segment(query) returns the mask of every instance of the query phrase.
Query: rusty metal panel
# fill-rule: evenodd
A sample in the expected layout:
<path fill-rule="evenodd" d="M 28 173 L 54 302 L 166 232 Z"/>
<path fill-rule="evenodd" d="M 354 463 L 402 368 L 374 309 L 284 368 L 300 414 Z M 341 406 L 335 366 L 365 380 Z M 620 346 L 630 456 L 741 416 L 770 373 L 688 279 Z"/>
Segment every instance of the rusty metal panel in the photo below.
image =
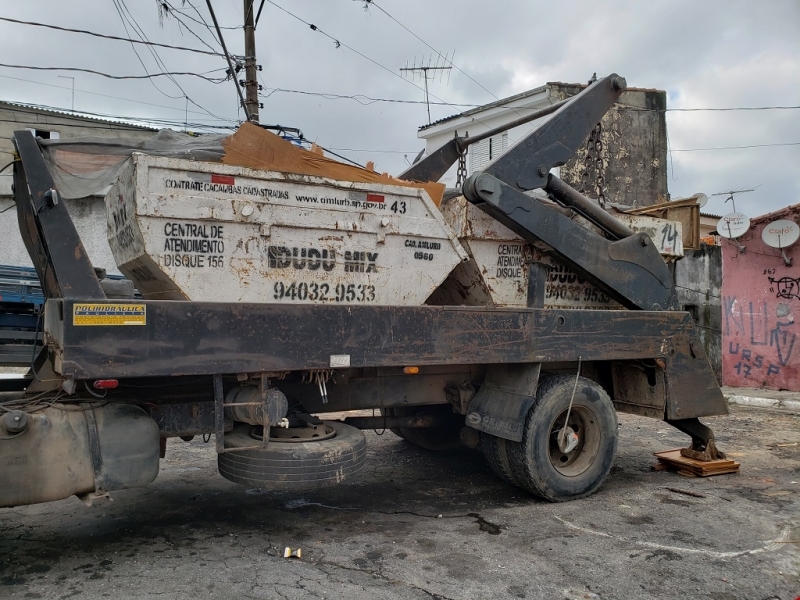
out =
<path fill-rule="evenodd" d="M 106 197 L 110 246 L 121 271 L 134 281 L 145 298 L 229 302 L 243 302 L 402 305 L 421 305 L 455 266 L 468 257 L 427 193 L 422 189 L 371 183 L 352 183 L 316 177 L 253 170 L 248 168 L 134 154 Z"/>
<path fill-rule="evenodd" d="M 665 374 L 662 369 L 655 367 L 646 367 L 642 364 L 622 363 L 614 363 L 611 370 L 613 385 L 613 400 L 616 408 L 623 412 L 658 418 L 663 418 L 665 405 L 667 400 L 667 392 Z"/>
<path fill-rule="evenodd" d="M 393 367 L 409 365 L 469 365 L 538 362 L 604 361 L 664 359 L 668 393 L 667 416 L 672 419 L 726 413 L 726 405 L 709 365 L 690 315 L 682 312 L 614 311 L 589 311 L 452 307 L 398 307 L 145 301 L 147 324 L 137 327 L 100 326 L 92 327 L 74 326 L 72 318 L 76 300 L 50 301 L 46 310 L 44 328 L 55 354 L 58 373 L 78 379 L 249 373 L 331 368 L 333 361 L 346 357 L 351 367 Z"/>

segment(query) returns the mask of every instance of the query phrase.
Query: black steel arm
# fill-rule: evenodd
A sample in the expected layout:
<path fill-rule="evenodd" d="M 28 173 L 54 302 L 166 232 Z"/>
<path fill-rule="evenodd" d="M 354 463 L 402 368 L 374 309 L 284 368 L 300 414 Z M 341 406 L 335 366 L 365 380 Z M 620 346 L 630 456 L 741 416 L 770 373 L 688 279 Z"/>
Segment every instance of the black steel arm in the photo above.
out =
<path fill-rule="evenodd" d="M 441 147 L 420 161 L 415 163 L 398 176 L 399 179 L 424 182 L 431 181 L 437 181 L 454 165 L 461 155 L 471 145 L 519 126 L 554 113 L 573 99 L 569 98 L 556 103 L 473 137 L 457 136 Z"/>
<path fill-rule="evenodd" d="M 469 178 L 464 187 L 464 194 L 469 201 L 530 243 L 546 246 L 545 251 L 555 256 L 582 277 L 591 282 L 628 308 L 656 311 L 678 309 L 678 303 L 670 272 L 647 233 L 636 233 L 616 241 L 609 240 L 584 227 L 555 210 L 486 173 L 477 173 Z"/>
<path fill-rule="evenodd" d="M 545 187 L 550 169 L 563 165 L 585 143 L 587 136 L 619 97 L 626 87 L 626 80 L 614 73 L 595 82 L 580 93 L 569 99 L 557 110 L 551 119 L 543 122 L 513 147 L 486 166 L 483 171 L 522 191 Z"/>
<path fill-rule="evenodd" d="M 549 120 L 543 122 L 512 148 L 487 165 L 482 172 L 473 173 L 464 184 L 463 193 L 468 200 L 529 242 L 538 245 L 628 308 L 647 310 L 676 310 L 679 306 L 670 271 L 649 237 L 643 233 L 635 233 L 580 193 L 550 173 L 551 168 L 563 165 L 585 141 L 590 132 L 619 97 L 626 86 L 625 78 L 612 74 L 596 82 L 563 104 Z M 586 228 L 538 200 L 522 192 L 541 187 L 556 201 L 580 214 L 605 232 L 605 237 Z"/>
<path fill-rule="evenodd" d="M 14 131 L 14 143 L 21 160 L 14 164 L 14 190 L 21 235 L 33 262 L 47 298 L 80 298 L 88 300 L 106 300 L 105 296 L 85 249 L 50 174 L 36 140 L 30 130 Z"/>

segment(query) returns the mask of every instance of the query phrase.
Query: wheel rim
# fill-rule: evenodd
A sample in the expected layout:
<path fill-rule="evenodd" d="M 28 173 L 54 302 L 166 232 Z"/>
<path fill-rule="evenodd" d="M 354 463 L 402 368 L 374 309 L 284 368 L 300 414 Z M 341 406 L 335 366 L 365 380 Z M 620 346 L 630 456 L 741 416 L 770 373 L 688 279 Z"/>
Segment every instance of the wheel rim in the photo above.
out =
<path fill-rule="evenodd" d="M 568 425 L 578 437 L 578 444 L 574 449 L 566 453 L 561 451 L 558 441 L 559 436 L 567 416 L 567 409 L 563 410 L 556 418 L 551 425 L 548 443 L 550 460 L 556 471 L 565 476 L 571 477 L 578 476 L 589 468 L 599 455 L 601 436 L 599 423 L 593 412 L 587 407 L 573 405 L 569 415 Z"/>
<path fill-rule="evenodd" d="M 332 438 L 336 436 L 336 430 L 327 423 L 317 424 L 318 425 L 311 424 L 305 427 L 288 428 L 270 427 L 270 441 L 281 443 L 296 443 L 320 441 Z M 258 440 L 263 440 L 263 426 L 254 426 L 249 433 L 251 437 Z"/>

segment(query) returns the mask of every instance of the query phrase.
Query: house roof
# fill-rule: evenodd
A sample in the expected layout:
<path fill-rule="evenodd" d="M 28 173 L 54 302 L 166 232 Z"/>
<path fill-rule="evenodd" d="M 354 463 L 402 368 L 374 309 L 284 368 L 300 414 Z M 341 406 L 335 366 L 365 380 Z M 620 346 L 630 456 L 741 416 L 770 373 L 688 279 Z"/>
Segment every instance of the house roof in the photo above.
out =
<path fill-rule="evenodd" d="M 751 218 L 751 224 L 758 224 L 787 217 L 790 215 L 796 215 L 800 214 L 800 203 L 791 205 L 770 213 Z"/>
<path fill-rule="evenodd" d="M 461 113 L 449 116 L 419 127 L 417 131 L 422 131 L 445 122 L 457 119 L 463 117 L 468 117 L 474 114 L 497 107 L 501 107 L 505 104 L 512 103 L 530 97 L 534 96 L 546 90 L 551 83 L 546 84 L 546 85 L 536 88 L 484 105 L 471 109 Z"/>
<path fill-rule="evenodd" d="M 25 112 L 46 115 L 83 122 L 100 123 L 111 125 L 121 128 L 145 131 L 158 131 L 158 128 L 139 125 L 125 121 L 108 119 L 85 115 L 86 114 L 58 110 L 50 107 L 39 105 L 4 101 L 0 101 L 0 109 L 15 110 L 21 109 Z"/>
<path fill-rule="evenodd" d="M 464 117 L 468 117 L 497 107 L 501 107 L 506 104 L 510 104 L 539 94 L 551 87 L 576 87 L 585 88 L 588 84 L 556 82 L 549 82 L 544 85 L 512 96 L 453 115 L 439 119 L 428 124 L 419 127 L 417 131 L 422 131 L 449 121 Z M 648 92 L 665 92 L 654 88 L 645 88 L 629 87 L 624 90 L 627 92 L 635 91 Z"/>

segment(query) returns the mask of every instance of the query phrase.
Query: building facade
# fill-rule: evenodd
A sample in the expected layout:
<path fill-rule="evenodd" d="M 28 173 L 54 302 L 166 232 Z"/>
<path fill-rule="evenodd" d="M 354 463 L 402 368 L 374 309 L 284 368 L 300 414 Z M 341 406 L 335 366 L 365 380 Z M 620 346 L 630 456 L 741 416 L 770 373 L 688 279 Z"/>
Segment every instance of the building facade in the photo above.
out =
<path fill-rule="evenodd" d="M 722 239 L 722 323 L 723 381 L 724 385 L 800 391 L 800 270 L 800 242 L 781 251 L 764 243 L 761 233 L 776 220 L 787 220 L 800 225 L 800 203 L 775 212 L 752 219 L 749 230 L 735 242 L 727 239 Z M 783 254 L 791 261 L 788 265 Z"/>

